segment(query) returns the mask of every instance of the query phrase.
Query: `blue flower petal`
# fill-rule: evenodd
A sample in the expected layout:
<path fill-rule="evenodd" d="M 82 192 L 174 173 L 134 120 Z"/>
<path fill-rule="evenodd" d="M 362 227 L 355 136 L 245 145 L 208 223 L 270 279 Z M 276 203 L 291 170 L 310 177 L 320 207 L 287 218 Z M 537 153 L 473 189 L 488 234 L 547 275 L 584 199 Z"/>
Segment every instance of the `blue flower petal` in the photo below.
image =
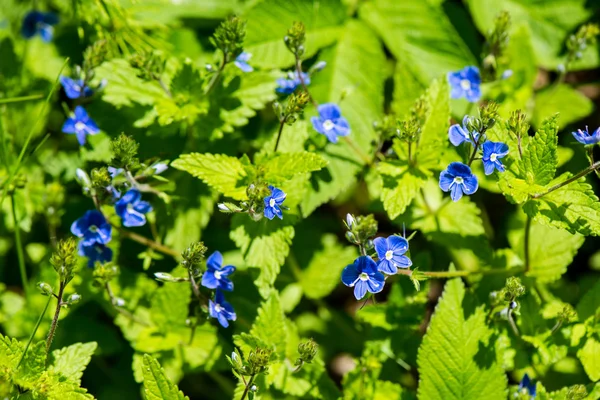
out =
<path fill-rule="evenodd" d="M 206 264 L 208 268 L 214 270 L 220 270 L 223 263 L 223 259 L 222 254 L 218 251 L 214 251 L 207 259 Z"/>
<path fill-rule="evenodd" d="M 459 146 L 460 145 L 465 141 L 469 139 L 469 134 L 459 125 L 457 124 L 450 126 L 448 134 L 450 142 L 455 146 Z"/>
<path fill-rule="evenodd" d="M 69 117 L 64 123 L 62 127 L 62 132 L 69 134 L 74 134 L 78 131 L 75 128 L 76 120 L 73 118 Z"/>
<path fill-rule="evenodd" d="M 397 273 L 397 268 L 391 261 L 384 258 L 381 258 L 378 264 L 378 269 L 379 271 L 387 274 L 392 275 Z"/>
<path fill-rule="evenodd" d="M 356 283 L 354 287 L 354 295 L 357 300 L 360 300 L 365 296 L 368 289 L 368 281 L 363 281 L 359 279 Z"/>
<path fill-rule="evenodd" d="M 379 259 L 382 260 L 385 258 L 386 253 L 388 250 L 388 244 L 385 238 L 379 237 L 378 237 L 373 240 L 373 244 L 376 252 Z"/>
<path fill-rule="evenodd" d="M 361 256 L 354 261 L 357 265 L 357 270 L 361 272 L 367 273 L 369 275 L 376 274 L 378 270 L 377 269 L 377 265 L 373 259 L 371 257 L 367 256 Z"/>
<path fill-rule="evenodd" d="M 403 255 L 394 255 L 394 256 L 391 261 L 392 261 L 394 265 L 398 268 L 408 268 L 412 266 L 412 262 L 407 256 Z"/>
<path fill-rule="evenodd" d="M 358 278 L 360 273 L 357 269 L 355 264 L 354 263 L 346 266 L 342 272 L 342 276 L 341 279 L 344 284 L 345 285 L 350 287 L 355 283 Z"/>
<path fill-rule="evenodd" d="M 368 287 L 368 291 L 372 293 L 378 293 L 382 291 L 384 287 L 385 281 L 385 277 L 382 273 L 378 272 L 372 276 L 367 282 L 366 280 Z"/>
<path fill-rule="evenodd" d="M 215 289 L 219 286 L 219 282 L 216 278 L 213 271 L 207 270 L 202 276 L 201 285 L 207 288 L 211 289 Z"/>
<path fill-rule="evenodd" d="M 341 117 L 341 111 L 338 105 L 334 103 L 327 103 L 319 105 L 318 110 L 321 119 L 326 120 L 332 120 L 337 119 Z"/>
<path fill-rule="evenodd" d="M 272 220 L 275 216 L 275 210 L 273 207 L 267 206 L 264 210 L 264 216 L 270 220 Z M 265 200 L 266 202 L 266 199 Z"/>
<path fill-rule="evenodd" d="M 451 199 L 455 202 L 461 199 L 463 195 L 462 185 L 460 185 L 456 184 L 452 186 L 451 191 Z"/>
<path fill-rule="evenodd" d="M 393 251 L 395 255 L 400 255 L 405 254 L 409 247 L 408 241 L 404 238 L 396 235 L 391 235 L 386 239 L 389 249 Z"/>

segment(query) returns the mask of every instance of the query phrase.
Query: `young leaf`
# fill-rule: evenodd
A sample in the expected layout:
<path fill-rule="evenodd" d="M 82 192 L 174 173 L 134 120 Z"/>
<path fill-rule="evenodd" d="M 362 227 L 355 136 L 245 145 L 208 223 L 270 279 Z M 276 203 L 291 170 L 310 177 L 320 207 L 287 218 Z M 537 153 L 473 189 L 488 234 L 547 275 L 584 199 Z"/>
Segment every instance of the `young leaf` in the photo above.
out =
<path fill-rule="evenodd" d="M 276 292 L 272 292 L 268 299 L 264 301 L 258 311 L 258 314 L 249 333 L 266 345 L 273 348 L 280 357 L 285 358 L 285 354 L 288 334 L 286 324 L 286 319 L 282 309 L 279 297 Z"/>
<path fill-rule="evenodd" d="M 188 307 L 191 295 L 191 288 L 189 284 L 185 283 L 165 283 L 162 287 L 157 290 L 151 300 L 151 315 L 154 322 L 162 332 L 167 332 L 172 331 L 175 326 L 184 326 L 188 313 Z"/>
<path fill-rule="evenodd" d="M 422 172 L 417 168 L 410 167 L 402 162 L 389 161 L 391 162 L 380 162 L 377 167 L 382 182 L 381 199 L 390 219 L 394 219 L 404 212 L 418 193 L 427 179 L 427 175 Z"/>
<path fill-rule="evenodd" d="M 589 378 L 594 382 L 600 380 L 600 342 L 590 335 L 584 345 L 577 353 L 577 355 L 581 362 Z"/>
<path fill-rule="evenodd" d="M 302 152 L 288 153 L 277 154 L 260 162 L 259 165 L 263 167 L 265 171 L 264 176 L 265 181 L 275 185 L 291 179 L 295 175 L 310 172 L 317 171 L 325 167 L 328 163 L 323 157 L 316 153 L 305 151 Z"/>
<path fill-rule="evenodd" d="M 160 365 L 156 359 L 147 354 L 144 354 L 143 359 L 144 392 L 147 400 L 190 400 L 174 384 L 169 381 Z"/>
<path fill-rule="evenodd" d="M 419 367 L 420 379 L 418 390 L 419 399 L 445 399 L 478 400 L 484 392 L 487 400 L 502 400 L 506 398 L 507 384 L 506 377 L 496 358 L 491 330 L 487 326 L 485 320 L 486 313 L 482 306 L 469 311 L 464 310 L 466 291 L 461 279 L 452 279 L 446 283 L 443 295 L 440 299 L 418 352 L 417 362 Z"/>
<path fill-rule="evenodd" d="M 523 152 L 523 157 L 520 167 L 522 176 L 528 183 L 532 184 L 545 185 L 554 179 L 558 162 L 557 149 L 558 115 L 546 119 L 533 138 L 530 138 L 527 146 Z"/>
<path fill-rule="evenodd" d="M 85 369 L 89 363 L 97 347 L 97 342 L 90 342 L 88 343 L 77 343 L 52 352 L 54 360 L 51 369 L 72 381 L 79 383 Z"/>
<path fill-rule="evenodd" d="M 239 159 L 229 156 L 221 154 L 208 154 L 192 153 L 190 154 L 184 154 L 170 164 L 171 166 L 180 170 L 185 171 L 202 180 L 207 184 L 226 196 L 238 200 L 242 200 L 247 199 L 246 189 L 248 185 L 246 181 L 247 173 L 245 167 Z"/>
<path fill-rule="evenodd" d="M 576 309 L 580 321 L 585 321 L 590 317 L 596 315 L 600 306 L 600 280 L 598 280 L 594 286 L 585 293 L 579 302 Z"/>

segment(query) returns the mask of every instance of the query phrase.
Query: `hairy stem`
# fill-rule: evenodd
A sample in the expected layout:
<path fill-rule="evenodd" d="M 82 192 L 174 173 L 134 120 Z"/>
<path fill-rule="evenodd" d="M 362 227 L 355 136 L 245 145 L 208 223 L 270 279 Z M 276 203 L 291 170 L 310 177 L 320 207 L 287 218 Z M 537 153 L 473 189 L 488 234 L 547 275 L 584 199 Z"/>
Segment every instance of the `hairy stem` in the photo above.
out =
<path fill-rule="evenodd" d="M 598 170 L 600 167 L 600 160 L 591 165 L 587 168 L 581 171 L 572 177 L 566 180 L 551 187 L 545 192 L 532 195 L 532 199 L 537 199 L 542 197 L 569 184 L 594 171 Z"/>
<path fill-rule="evenodd" d="M 180 257 L 180 253 L 177 251 L 169 247 L 154 241 L 143 236 L 133 232 L 127 231 L 121 228 L 117 228 L 122 236 L 158 251 L 164 254 L 171 256 L 176 259 Z"/>
<path fill-rule="evenodd" d="M 531 218 L 528 214 L 527 214 L 526 225 L 525 223 L 524 242 L 524 255 L 525 261 L 524 259 L 525 267 L 525 272 L 529 271 L 530 267 L 530 251 L 529 247 L 530 243 Z"/>
<path fill-rule="evenodd" d="M 60 312 L 63 305 L 63 295 L 66 284 L 63 280 L 60 283 L 59 290 L 57 296 L 57 304 L 54 315 L 48 335 L 46 341 L 46 362 L 48 362 L 49 352 L 55 333 L 58 323 Z"/>
<path fill-rule="evenodd" d="M 252 374 L 249 379 L 245 387 L 244 391 L 240 400 L 244 400 L 246 397 L 249 391 L 255 377 L 255 374 Z"/>
<path fill-rule="evenodd" d="M 11 201 L 11 206 L 13 222 L 14 226 L 15 244 L 17 252 L 20 273 L 21 279 L 26 301 L 30 300 L 29 299 L 29 288 L 27 279 L 25 262 L 19 226 L 16 211 L 14 193 L 13 191 L 10 195 Z"/>
<path fill-rule="evenodd" d="M 285 125 L 285 119 L 284 117 L 281 121 L 280 119 L 280 124 L 276 141 L 274 149 L 274 152 L 278 152 L 277 151 L 281 136 L 282 136 L 283 129 Z"/>
<path fill-rule="evenodd" d="M 23 352 L 15 369 L 17 370 L 22 362 L 28 350 L 43 319 L 46 313 L 52 299 L 52 296 L 48 296 L 48 300 L 45 306 L 43 311 L 39 317 L 33 330 L 31 334 Z"/>

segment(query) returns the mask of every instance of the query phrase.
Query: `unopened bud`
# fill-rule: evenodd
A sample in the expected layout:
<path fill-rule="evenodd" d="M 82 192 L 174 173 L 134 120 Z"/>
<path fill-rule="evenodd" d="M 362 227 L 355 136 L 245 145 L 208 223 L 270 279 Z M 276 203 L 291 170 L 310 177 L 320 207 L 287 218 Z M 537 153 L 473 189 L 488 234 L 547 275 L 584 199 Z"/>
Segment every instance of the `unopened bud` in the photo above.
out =
<path fill-rule="evenodd" d="M 53 294 L 53 290 L 51 286 L 48 283 L 44 282 L 39 282 L 37 285 L 37 287 L 43 295 L 50 296 Z"/>
<path fill-rule="evenodd" d="M 120 298 L 115 298 L 114 302 L 115 306 L 120 307 L 126 306 L 125 305 L 126 303 L 124 299 Z"/>
<path fill-rule="evenodd" d="M 354 216 L 349 213 L 346 216 L 346 225 L 348 229 L 352 230 L 355 223 L 355 219 Z"/>
<path fill-rule="evenodd" d="M 76 293 L 72 293 L 67 299 L 67 303 L 70 305 L 76 304 L 80 302 L 82 296 Z"/>

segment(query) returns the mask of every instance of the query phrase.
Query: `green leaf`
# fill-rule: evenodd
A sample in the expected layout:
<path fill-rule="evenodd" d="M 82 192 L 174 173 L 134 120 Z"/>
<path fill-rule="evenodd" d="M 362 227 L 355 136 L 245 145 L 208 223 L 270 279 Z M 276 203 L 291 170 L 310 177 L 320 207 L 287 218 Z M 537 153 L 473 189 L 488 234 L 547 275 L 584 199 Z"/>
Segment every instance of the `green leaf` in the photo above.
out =
<path fill-rule="evenodd" d="M 404 212 L 418 193 L 427 179 L 427 175 L 422 172 L 417 168 L 411 167 L 400 161 L 380 162 L 377 167 L 382 182 L 381 199 L 390 219 L 394 219 Z"/>
<path fill-rule="evenodd" d="M 533 138 L 529 138 L 528 144 L 523 153 L 522 163 L 520 165 L 522 177 L 529 183 L 534 183 L 540 185 L 547 185 L 554 177 L 558 163 L 557 150 L 558 145 L 557 143 L 558 139 L 557 134 L 558 130 L 557 115 L 554 116 L 546 119 Z"/>
<path fill-rule="evenodd" d="M 321 154 L 329 163 L 327 167 L 312 176 L 311 188 L 302 204 L 302 212 L 306 216 L 313 212 L 320 205 L 334 198 L 355 183 L 355 176 L 366 162 L 371 160 L 372 142 L 375 138 L 372 123 L 379 119 L 383 111 L 384 73 L 385 56 L 380 43 L 367 26 L 359 21 L 348 21 L 336 45 L 323 51 L 321 59 L 327 62 L 327 67 L 314 77 L 310 87 L 311 93 L 317 101 L 339 103 L 344 93 L 344 100 L 340 105 L 343 115 L 349 122 L 351 133 L 346 139 L 342 138 L 337 144 L 327 144 Z"/>
<path fill-rule="evenodd" d="M 600 380 L 600 342 L 590 335 L 587 340 L 583 347 L 576 353 L 581 362 L 589 378 L 594 382 Z"/>
<path fill-rule="evenodd" d="M 291 66 L 294 62 L 294 57 L 284 44 L 284 37 L 294 21 L 302 21 L 306 27 L 305 58 L 310 58 L 321 48 L 333 44 L 340 35 L 341 26 L 346 18 L 345 9 L 338 0 L 299 0 L 291 2 L 284 0 L 266 0 L 257 3 L 245 13 L 244 17 L 247 21 L 246 36 L 244 50 L 252 54 L 251 64 L 263 68 L 284 67 Z"/>
<path fill-rule="evenodd" d="M 401 61 L 397 62 L 394 74 L 394 89 L 392 105 L 391 106 L 395 114 L 401 117 L 407 114 L 410 109 L 413 105 L 415 101 L 426 88 L 426 84 L 419 81 L 419 77 L 414 74 L 410 67 L 409 63 Z"/>
<path fill-rule="evenodd" d="M 411 74 L 415 76 L 421 84 L 427 85 L 431 80 L 445 75 L 449 71 L 460 70 L 466 65 L 477 65 L 476 59 L 470 51 L 444 12 L 441 6 L 433 4 L 429 1 L 417 1 L 405 2 L 393 0 L 377 0 L 363 3 L 360 9 L 360 17 L 368 22 L 379 34 L 396 59 L 402 61 L 404 67 L 410 70 Z"/>
<path fill-rule="evenodd" d="M 52 352 L 54 359 L 52 369 L 70 380 L 79 383 L 85 369 L 91 360 L 91 358 L 97 347 L 97 342 L 90 342 L 88 343 L 77 343 Z"/>
<path fill-rule="evenodd" d="M 243 163 L 237 158 L 221 154 L 209 154 L 192 153 L 190 154 L 184 154 L 170 164 L 172 167 L 189 173 L 199 178 L 207 184 L 226 196 L 238 200 L 243 200 L 247 199 L 246 189 L 248 185 L 246 181 L 247 173 Z"/>
<path fill-rule="evenodd" d="M 600 235 L 600 203 L 591 186 L 582 178 L 549 193 L 540 198 L 531 200 L 524 204 L 523 209 L 527 215 L 529 215 L 542 224 L 549 225 L 566 230 L 572 233 L 579 233 L 586 236 L 591 235 L 597 236 Z M 570 176 L 570 172 L 565 174 L 551 182 L 548 186 L 564 181 Z"/>
<path fill-rule="evenodd" d="M 147 354 L 144 354 L 143 359 L 144 392 L 147 400 L 184 400 L 189 398 L 182 393 L 174 384 L 169 381 L 160 365 L 156 359 Z"/>
<path fill-rule="evenodd" d="M 529 261 L 530 259 L 529 271 L 525 274 L 536 278 L 541 282 L 552 282 L 559 279 L 566 271 L 576 253 L 583 243 L 585 239 L 581 234 L 572 234 L 564 230 L 545 225 L 532 221 L 530 226 L 529 245 Z M 521 223 L 509 232 L 509 241 L 511 246 L 520 257 L 524 261 L 524 223 Z"/>
<path fill-rule="evenodd" d="M 593 287 L 586 292 L 578 303 L 576 308 L 578 316 L 580 321 L 584 321 L 591 317 L 596 315 L 600 306 L 600 280 L 598 280 Z"/>
<path fill-rule="evenodd" d="M 285 354 L 287 341 L 287 334 L 286 319 L 282 309 L 279 297 L 276 292 L 272 292 L 268 299 L 264 301 L 258 310 L 258 314 L 249 333 L 258 339 L 267 346 L 271 347 L 279 354 L 282 359 L 285 358 Z"/>
<path fill-rule="evenodd" d="M 592 113 L 594 109 L 594 104 L 589 98 L 580 92 L 565 84 L 555 86 L 551 86 L 537 93 L 535 99 L 536 104 L 532 118 L 533 125 L 540 126 L 544 118 L 549 115 L 559 113 L 562 125 L 568 125 L 582 119 Z"/>
<path fill-rule="evenodd" d="M 314 253 L 306 269 L 302 270 L 299 280 L 301 286 L 307 298 L 314 299 L 318 299 L 327 296 L 338 285 L 342 270 L 347 265 L 351 263 L 358 255 L 355 247 L 339 245 L 339 241 L 335 235 L 328 234 L 323 236 L 322 241 L 323 248 Z"/>
<path fill-rule="evenodd" d="M 316 153 L 305 151 L 301 152 L 276 154 L 257 163 L 265 169 L 264 176 L 265 181 L 275 185 L 286 181 L 290 179 L 295 175 L 310 172 L 317 171 L 325 167 L 328 163 L 323 157 Z"/>
<path fill-rule="evenodd" d="M 230 237 L 241 250 L 244 256 L 244 260 L 249 267 L 259 268 L 261 272 L 256 281 L 255 281 L 263 298 L 267 296 L 280 270 L 280 266 L 284 264 L 285 258 L 288 254 L 291 243 L 294 236 L 294 230 L 293 226 L 288 225 L 283 221 L 275 220 L 270 221 L 265 218 L 257 222 L 253 221 L 246 215 L 237 214 L 232 219 L 232 228 L 230 233 Z"/>
<path fill-rule="evenodd" d="M 174 327 L 180 326 L 184 326 L 188 315 L 188 307 L 191 295 L 191 288 L 189 284 L 185 283 L 165 283 L 162 287 L 157 290 L 151 300 L 151 317 L 154 322 L 162 332 L 174 331 Z"/>
<path fill-rule="evenodd" d="M 465 311 L 466 294 L 464 285 L 460 279 L 452 279 L 447 282 L 418 352 L 417 360 L 420 376 L 418 391 L 419 398 L 428 399 L 459 399 L 463 400 L 480 399 L 483 392 L 489 400 L 505 400 L 507 391 L 507 381 L 503 370 L 496 360 L 492 332 L 485 323 L 486 314 L 483 306 Z"/>

